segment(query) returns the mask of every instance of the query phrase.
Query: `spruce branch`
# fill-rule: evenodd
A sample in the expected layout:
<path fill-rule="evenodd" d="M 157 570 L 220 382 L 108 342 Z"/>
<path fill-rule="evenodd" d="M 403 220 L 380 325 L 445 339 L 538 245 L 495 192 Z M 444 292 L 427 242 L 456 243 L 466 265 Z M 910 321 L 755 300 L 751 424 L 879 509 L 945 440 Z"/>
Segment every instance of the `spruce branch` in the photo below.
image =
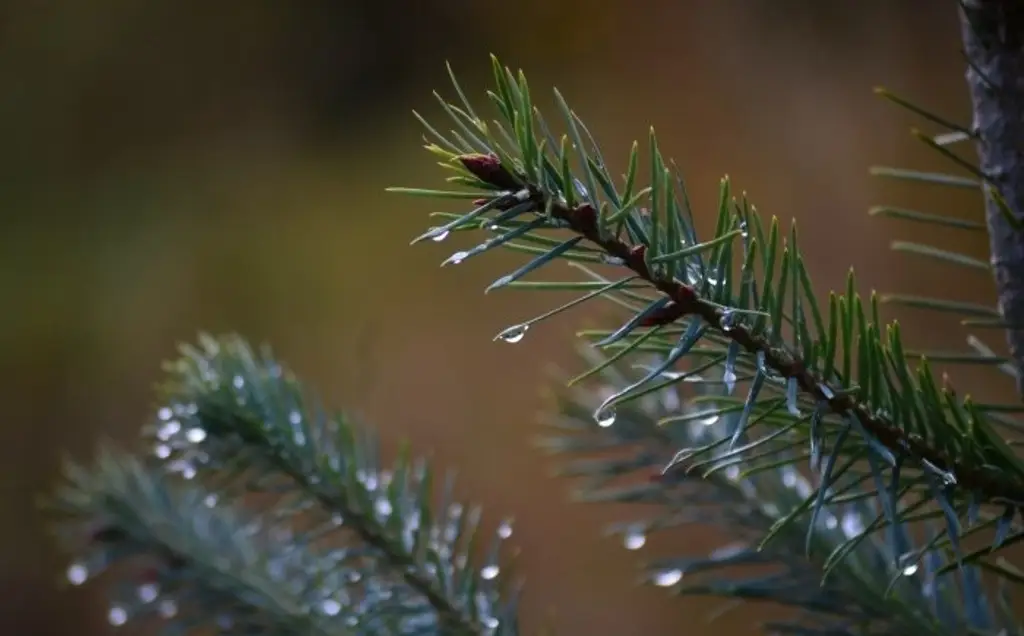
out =
<path fill-rule="evenodd" d="M 852 416 L 894 455 L 906 452 L 929 462 L 940 470 L 955 476 L 956 481 L 988 500 L 995 499 L 1024 503 L 1024 482 L 1007 480 L 1005 474 L 959 460 L 896 426 L 883 415 L 874 413 L 853 394 L 840 387 L 831 386 L 807 367 L 804 361 L 782 346 L 773 346 L 769 339 L 735 320 L 733 310 L 701 296 L 696 287 L 668 275 L 665 271 L 652 270 L 646 244 L 628 242 L 600 229 L 597 213 L 589 203 L 581 203 L 570 209 L 564 202 L 544 193 L 539 187 L 528 183 L 517 195 L 496 205 L 497 209 L 509 209 L 516 205 L 530 204 L 529 211 L 544 211 L 566 228 L 601 248 L 608 259 L 626 268 L 664 294 L 670 301 L 642 317 L 637 326 L 644 327 L 664 326 L 686 317 L 697 317 L 749 353 L 762 358 L 766 367 L 786 380 L 795 380 L 799 389 L 818 402 L 827 404 L 833 414 L 843 417 Z M 511 189 L 524 182 L 510 173 L 494 155 L 462 155 L 457 158 L 480 181 L 498 189 Z"/>
<path fill-rule="evenodd" d="M 607 357 L 595 349 L 582 349 L 579 354 L 588 363 L 602 368 L 586 385 L 556 390 L 544 417 L 545 430 L 536 443 L 558 460 L 558 475 L 583 481 L 574 491 L 575 501 L 634 504 L 638 515 L 610 525 L 605 534 L 618 537 L 624 549 L 640 552 L 652 536 L 696 525 L 715 528 L 721 543 L 709 554 L 689 553 L 645 563 L 643 582 L 682 595 L 710 596 L 722 600 L 722 606 L 708 611 L 708 619 L 717 617 L 745 599 L 767 601 L 798 610 L 794 620 L 763 625 L 768 633 L 901 636 L 905 634 L 998 634 L 1003 629 L 1017 629 L 1010 605 L 1008 580 L 1003 578 L 992 601 L 983 591 L 981 567 L 964 565 L 958 583 L 941 570 L 940 546 L 925 544 L 915 546 L 905 522 L 891 527 L 870 502 L 870 475 L 851 467 L 834 483 L 825 497 L 824 511 L 814 519 L 813 551 L 804 557 L 805 534 L 786 518 L 811 516 L 803 503 L 815 490 L 805 476 L 788 463 L 747 464 L 719 441 L 732 430 L 741 413 L 729 404 L 727 392 L 686 369 L 690 382 L 666 386 L 624 406 L 614 426 L 602 427 L 589 416 L 593 407 L 622 384 L 634 381 L 662 360 L 655 354 L 639 364 L 608 363 Z M 691 449 L 690 469 L 662 474 L 662 468 L 680 446 Z M 914 559 L 892 560 L 892 537 L 898 536 Z M 795 451 L 783 436 L 757 446 L 773 445 L 790 454 Z M 970 532 L 991 528 L 993 520 L 982 513 Z M 942 536 L 930 514 L 925 523 L 928 536 Z M 736 566 L 758 567 L 755 573 L 744 575 L 735 571 Z M 767 412 L 763 416 L 785 425 L 784 416 Z"/>
<path fill-rule="evenodd" d="M 973 107 L 973 126 L 981 172 L 985 177 L 985 217 L 990 239 L 991 264 L 997 289 L 1000 312 L 1007 326 L 1007 340 L 1016 375 L 1018 393 L 1024 399 L 1024 4 L 1010 0 L 960 0 L 961 34 L 968 66 L 966 77 Z"/>
<path fill-rule="evenodd" d="M 687 379 L 674 370 L 688 358 L 701 359 L 701 372 L 719 368 L 729 404 L 741 414 L 720 442 L 737 453 L 736 462 L 768 459 L 789 465 L 801 458 L 784 456 L 767 441 L 779 439 L 809 449 L 803 456 L 819 474 L 817 489 L 801 505 L 811 513 L 811 535 L 835 479 L 854 465 L 867 466 L 872 495 L 891 527 L 916 518 L 905 510 L 925 508 L 945 521 L 944 540 L 953 555 L 943 568 L 960 568 L 966 559 L 959 541 L 984 506 L 996 506 L 1000 538 L 1006 538 L 1024 500 L 1024 465 L 993 425 L 1015 427 L 999 414 L 1009 409 L 959 396 L 947 375 L 936 379 L 927 357 L 904 347 L 899 325 L 880 321 L 877 294 L 862 300 L 851 269 L 844 294 L 830 293 L 827 303 L 818 301 L 797 243 L 795 223 L 786 236 L 776 218 L 765 224 L 745 197 L 733 197 L 728 179 L 721 182 L 717 225 L 712 239 L 698 240 L 683 179 L 662 155 L 652 130 L 649 138 L 651 186 L 637 186 L 639 152 L 635 142 L 619 187 L 588 129 L 556 91 L 569 133 L 557 139 L 532 103 L 526 79 L 494 61 L 496 92 L 488 93 L 501 118 L 487 121 L 478 115 L 453 77 L 460 104 L 438 100 L 456 126 L 447 137 L 425 121 L 428 149 L 456 173 L 447 180 L 466 190 L 394 189 L 413 195 L 474 201 L 471 212 L 438 215 L 446 221 L 415 239 L 441 241 L 455 233 L 485 230 L 492 236 L 470 249 L 456 252 L 442 264 L 459 264 L 501 246 L 532 255 L 531 261 L 493 283 L 487 290 L 509 287 L 588 290 L 584 296 L 503 331 L 496 339 L 519 343 L 532 325 L 593 298 L 603 298 L 629 310 L 631 317 L 615 330 L 584 332 L 596 347 L 614 353 L 605 364 L 652 352 L 663 356 L 656 368 L 608 396 L 592 414 L 599 427 L 616 426 L 618 409 L 654 391 Z M 555 261 L 569 262 L 592 280 L 580 283 L 522 280 Z M 998 313 L 956 302 L 893 295 L 892 299 L 987 318 Z M 939 360 L 1000 365 L 1001 358 L 975 347 L 977 356 L 937 356 Z M 889 169 L 900 178 L 964 185 L 944 176 Z M 915 555 L 894 539 L 890 551 L 895 563 Z M 774 430 L 743 447 L 737 448 L 755 426 Z M 696 457 L 684 448 L 670 463 L 683 466 Z M 605 265 L 622 276 L 607 278 L 587 264 Z M 975 561 L 998 550 L 1001 539 L 987 552 L 969 555 Z M 745 399 L 732 394 L 739 383 L 748 386 Z M 600 364 L 572 381 L 599 373 Z"/>
<path fill-rule="evenodd" d="M 272 591 L 280 590 L 290 609 L 262 608 L 267 618 L 244 634 L 315 633 L 293 621 L 322 613 L 323 634 L 516 634 L 518 586 L 509 586 L 508 564 L 498 561 L 505 541 L 512 532 L 508 521 L 500 525 L 489 547 L 481 545 L 480 508 L 466 508 L 452 497 L 453 478 L 445 480 L 440 505 L 435 505 L 433 472 L 426 461 L 413 461 L 404 450 L 389 470 L 381 465 L 375 436 L 340 414 L 329 416 L 267 349 L 258 355 L 239 337 L 202 337 L 197 346 L 183 346 L 181 357 L 167 366 L 168 378 L 160 390 L 164 404 L 144 433 L 154 452 L 144 463 L 101 459 L 93 476 L 79 468 L 68 472 L 75 488 L 60 501 L 71 502 L 71 525 L 100 523 L 139 546 L 133 553 L 176 554 L 177 571 L 187 574 L 183 592 L 210 603 L 233 593 L 239 606 L 252 607 L 251 595 L 244 586 L 226 587 L 220 597 L 211 597 L 199 584 L 208 571 L 233 572 L 242 567 L 272 572 L 294 566 L 293 576 L 271 576 Z M 244 528 L 263 529 L 280 544 L 280 554 L 250 543 Z M 128 478 L 134 479 L 132 495 L 107 493 Z M 241 554 L 253 562 L 221 563 L 224 554 Z M 203 615 L 209 625 L 216 610 L 232 611 L 227 604 Z M 217 510 L 195 512 L 199 500 Z M 244 514 L 250 526 L 231 520 Z M 481 563 L 479 547 L 488 548 Z"/>

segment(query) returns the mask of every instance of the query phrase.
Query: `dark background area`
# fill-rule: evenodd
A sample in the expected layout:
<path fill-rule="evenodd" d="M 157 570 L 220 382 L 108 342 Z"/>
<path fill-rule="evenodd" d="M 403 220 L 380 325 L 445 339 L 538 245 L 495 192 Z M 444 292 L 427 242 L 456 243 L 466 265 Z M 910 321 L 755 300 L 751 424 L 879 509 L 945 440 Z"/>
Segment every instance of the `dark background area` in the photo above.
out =
<path fill-rule="evenodd" d="M 663 147 L 684 169 L 702 228 L 711 224 L 718 179 L 727 172 L 765 214 L 799 218 L 807 258 L 821 290 L 841 285 L 848 265 L 856 265 L 862 287 L 990 302 L 993 286 L 986 276 L 887 252 L 890 238 L 920 237 L 920 227 L 868 218 L 869 205 L 884 203 L 971 216 L 981 209 L 977 196 L 869 179 L 870 163 L 948 170 L 906 132 L 920 121 L 871 95 L 881 83 L 962 122 L 969 117 L 954 3 L 917 1 L 708 0 L 586 3 L 582 0 L 489 2 L 104 0 L 0 2 L 0 230 L 0 385 L 3 524 L 0 528 L 0 634 L 99 634 L 105 631 L 102 590 L 61 590 L 66 557 L 56 552 L 34 502 L 54 485 L 62 452 L 84 459 L 100 437 L 130 444 L 149 411 L 160 362 L 200 330 L 237 332 L 268 343 L 331 402 L 363 414 L 391 441 L 402 438 L 462 472 L 462 495 L 485 504 L 493 519 L 514 514 L 527 584 L 526 613 L 534 625 L 546 616 L 565 634 L 750 634 L 758 612 L 732 613 L 711 627 L 699 622 L 705 601 L 684 601 L 634 585 L 638 556 L 601 537 L 600 526 L 623 511 L 567 503 L 568 483 L 549 481 L 550 463 L 529 445 L 549 362 L 576 369 L 570 337 L 587 310 L 536 328 L 516 347 L 491 342 L 496 331 L 553 305 L 555 296 L 511 291 L 482 296 L 483 287 L 519 260 L 514 254 L 492 255 L 467 267 L 437 268 L 454 245 L 406 247 L 434 206 L 384 193 L 386 185 L 436 185 L 444 177 L 421 147 L 412 108 L 438 118 L 430 90 L 448 90 L 444 61 L 450 59 L 468 92 L 482 101 L 492 52 L 525 71 L 543 105 L 556 84 L 602 142 L 605 156 L 624 163 L 630 143 L 655 125 Z M 964 335 L 956 325 L 901 312 L 914 345 L 960 349 Z M 695 532 L 652 544 L 649 554 L 716 546 L 714 533 Z M 1009 389 L 986 374 L 957 374 L 957 386 L 991 395 Z M 949 247 L 953 237 L 933 231 L 927 239 Z M 983 235 L 966 249 L 984 256 Z"/>

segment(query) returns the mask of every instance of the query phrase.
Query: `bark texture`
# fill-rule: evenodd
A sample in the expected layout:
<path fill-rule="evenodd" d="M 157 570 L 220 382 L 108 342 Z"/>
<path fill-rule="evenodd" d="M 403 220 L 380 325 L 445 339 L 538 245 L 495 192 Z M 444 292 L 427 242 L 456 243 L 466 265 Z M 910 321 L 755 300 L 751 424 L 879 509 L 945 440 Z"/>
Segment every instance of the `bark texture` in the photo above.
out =
<path fill-rule="evenodd" d="M 991 260 L 1000 309 L 1006 323 L 1010 355 L 1017 374 L 1017 393 L 1024 399 L 1024 230 L 1016 229 L 1006 217 L 992 193 L 993 188 L 998 191 L 1014 216 L 1024 224 L 1024 0 L 960 0 L 960 15 L 963 44 L 968 66 L 966 77 L 973 105 L 973 131 L 976 135 L 981 170 L 988 178 L 985 195 L 986 217 L 990 239 Z"/>

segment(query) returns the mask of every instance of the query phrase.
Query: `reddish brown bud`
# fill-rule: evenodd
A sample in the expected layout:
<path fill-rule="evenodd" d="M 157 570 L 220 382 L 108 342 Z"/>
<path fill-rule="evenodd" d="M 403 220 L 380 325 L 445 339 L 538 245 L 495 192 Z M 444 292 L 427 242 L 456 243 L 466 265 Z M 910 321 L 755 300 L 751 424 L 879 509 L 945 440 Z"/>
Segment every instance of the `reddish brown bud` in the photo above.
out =
<path fill-rule="evenodd" d="M 468 154 L 457 157 L 463 166 L 472 174 L 483 182 L 503 190 L 517 190 L 522 187 L 518 180 L 502 165 L 499 158 L 495 155 L 473 154 Z"/>

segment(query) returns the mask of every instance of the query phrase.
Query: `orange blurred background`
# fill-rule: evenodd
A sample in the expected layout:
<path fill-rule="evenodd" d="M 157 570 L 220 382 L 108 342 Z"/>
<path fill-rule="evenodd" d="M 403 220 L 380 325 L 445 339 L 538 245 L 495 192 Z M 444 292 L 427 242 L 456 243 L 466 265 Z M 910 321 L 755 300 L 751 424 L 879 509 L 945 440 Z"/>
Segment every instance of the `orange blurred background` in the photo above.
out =
<path fill-rule="evenodd" d="M 767 214 L 799 218 L 807 258 L 821 290 L 841 285 L 848 265 L 856 265 L 862 287 L 991 302 L 993 286 L 986 276 L 888 252 L 888 240 L 921 235 L 917 226 L 868 218 L 868 206 L 884 203 L 963 215 L 979 214 L 978 196 L 869 179 L 870 163 L 929 169 L 950 169 L 906 132 L 920 121 L 871 95 L 879 83 L 962 122 L 969 118 L 954 3 L 877 0 L 845 3 L 804 0 L 710 0 L 585 3 L 581 0 L 505 2 L 271 1 L 91 0 L 84 2 L 9 2 L 0 7 L 0 190 L 4 216 L 0 242 L 0 402 L 6 406 L 0 455 L 4 468 L 0 546 L 0 634 L 104 633 L 102 590 L 59 590 L 66 557 L 56 553 L 33 501 L 53 486 L 61 452 L 86 458 L 99 437 L 130 443 L 149 411 L 160 362 L 200 330 L 232 331 L 269 344 L 332 403 L 359 412 L 389 439 L 410 438 L 415 448 L 461 470 L 463 495 L 484 504 L 492 519 L 514 514 L 528 584 L 525 608 L 530 625 L 549 615 L 562 634 L 753 634 L 758 612 L 733 613 L 710 627 L 699 618 L 710 605 L 635 586 L 637 559 L 599 531 L 622 510 L 567 504 L 568 483 L 549 481 L 551 463 L 530 446 L 545 366 L 554 361 L 575 370 L 570 337 L 587 310 L 538 326 L 516 347 L 491 342 L 498 330 L 552 306 L 555 297 L 523 292 L 480 293 L 487 284 L 521 260 L 503 252 L 442 270 L 436 266 L 457 247 L 452 243 L 406 246 L 428 223 L 429 203 L 383 193 L 386 185 L 437 186 L 445 176 L 421 148 L 413 108 L 439 119 L 430 90 L 448 90 L 444 61 L 450 59 L 466 90 L 482 100 L 492 52 L 526 72 L 543 105 L 557 84 L 600 141 L 606 157 L 622 166 L 631 141 L 656 126 L 663 151 L 679 160 L 705 231 L 724 172 Z M 963 335 L 954 324 L 903 312 L 914 345 L 962 349 Z M 1010 387 L 960 373 L 957 387 L 999 393 Z M 714 546 L 713 536 L 699 531 L 671 542 L 679 550 Z M 929 231 L 929 239 L 947 246 L 965 237 Z M 983 257 L 986 239 L 980 235 L 966 249 Z M 652 555 L 669 547 L 654 541 Z"/>

